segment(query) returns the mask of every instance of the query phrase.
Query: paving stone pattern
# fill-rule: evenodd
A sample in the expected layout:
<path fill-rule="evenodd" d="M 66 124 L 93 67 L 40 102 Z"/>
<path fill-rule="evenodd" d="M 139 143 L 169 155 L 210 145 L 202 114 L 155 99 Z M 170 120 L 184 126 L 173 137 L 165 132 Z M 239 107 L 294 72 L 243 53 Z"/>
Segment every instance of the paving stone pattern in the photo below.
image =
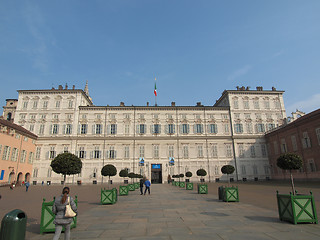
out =
<path fill-rule="evenodd" d="M 161 185 L 152 185 L 151 190 L 151 195 L 140 195 L 138 190 L 130 192 L 128 196 L 119 196 L 118 201 L 115 205 L 94 205 L 89 209 L 79 215 L 77 228 L 71 230 L 71 239 L 82 239 L 99 240 L 103 239 L 114 240 L 186 240 L 192 239 L 201 240 L 209 239 L 212 240 L 273 240 L 277 239 L 282 240 L 297 239 L 310 240 L 320 239 L 320 226 L 316 224 L 304 224 L 294 225 L 290 223 L 279 221 L 277 209 L 273 210 L 258 207 L 248 204 L 237 202 L 227 203 L 218 201 L 217 195 L 198 194 L 194 191 L 189 191 L 171 185 L 163 184 Z M 33 236 L 31 240 L 47 240 L 53 238 L 53 233 Z M 60 239 L 63 239 L 63 233 Z"/>

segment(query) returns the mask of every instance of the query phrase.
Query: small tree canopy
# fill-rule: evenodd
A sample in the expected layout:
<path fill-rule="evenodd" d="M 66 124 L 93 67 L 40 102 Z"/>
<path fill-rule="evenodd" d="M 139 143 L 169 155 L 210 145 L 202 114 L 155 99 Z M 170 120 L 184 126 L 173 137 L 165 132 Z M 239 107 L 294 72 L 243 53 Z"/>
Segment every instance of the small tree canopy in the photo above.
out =
<path fill-rule="evenodd" d="M 80 159 L 75 155 L 71 153 L 64 153 L 57 155 L 54 160 L 53 159 L 50 165 L 52 169 L 55 173 L 66 175 L 70 175 L 77 174 L 81 173 L 82 165 L 82 163 Z"/>
<path fill-rule="evenodd" d="M 199 176 L 203 176 L 202 177 L 207 175 L 207 174 L 206 170 L 202 169 L 198 169 L 196 173 L 198 177 Z"/>
<path fill-rule="evenodd" d="M 119 176 L 122 177 L 128 177 L 128 171 L 126 169 L 122 169 L 119 173 Z"/>
<path fill-rule="evenodd" d="M 186 177 L 190 178 L 191 176 L 192 178 L 192 172 L 188 171 L 187 173 L 186 171 Z"/>
<path fill-rule="evenodd" d="M 235 170 L 234 166 L 230 165 L 224 165 L 223 167 L 222 165 L 221 172 L 224 174 L 232 174 Z"/>
<path fill-rule="evenodd" d="M 135 178 L 135 173 L 131 172 L 128 174 L 129 179 L 130 178 Z"/>
<path fill-rule="evenodd" d="M 178 175 L 180 176 L 178 177 L 183 178 L 184 176 L 184 174 L 182 173 Z"/>
<path fill-rule="evenodd" d="M 104 176 L 109 176 L 110 179 L 110 176 L 115 176 L 117 174 L 117 170 L 115 166 L 110 164 L 108 164 L 104 166 L 101 170 L 101 174 Z"/>
<path fill-rule="evenodd" d="M 277 166 L 282 169 L 285 170 L 297 170 L 301 168 L 302 166 L 302 160 L 300 156 L 296 154 L 292 153 L 288 153 L 281 155 L 277 160 Z"/>

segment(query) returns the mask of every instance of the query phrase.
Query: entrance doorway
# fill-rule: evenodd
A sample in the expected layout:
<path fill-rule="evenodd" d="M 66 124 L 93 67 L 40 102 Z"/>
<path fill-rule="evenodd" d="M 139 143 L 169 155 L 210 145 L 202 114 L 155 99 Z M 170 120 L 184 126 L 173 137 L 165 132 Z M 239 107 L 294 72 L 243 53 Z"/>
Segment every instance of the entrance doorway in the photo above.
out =
<path fill-rule="evenodd" d="M 151 183 L 153 184 L 160 183 L 161 185 L 162 181 L 162 164 L 151 164 Z"/>

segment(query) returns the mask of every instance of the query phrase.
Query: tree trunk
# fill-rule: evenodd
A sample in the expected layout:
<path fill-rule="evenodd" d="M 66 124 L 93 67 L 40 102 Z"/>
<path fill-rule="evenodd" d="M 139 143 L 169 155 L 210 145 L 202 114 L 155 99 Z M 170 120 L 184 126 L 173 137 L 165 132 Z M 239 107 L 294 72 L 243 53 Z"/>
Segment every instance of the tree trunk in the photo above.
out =
<path fill-rule="evenodd" d="M 228 188 L 230 184 L 230 182 L 229 173 L 228 175 L 227 173 L 228 183 Z"/>
<path fill-rule="evenodd" d="M 291 181 L 292 191 L 293 195 L 295 195 L 295 190 L 294 185 L 293 178 L 291 170 L 290 171 L 290 177 Z"/>
<path fill-rule="evenodd" d="M 110 188 L 110 177 L 109 175 L 108 186 L 108 191 Z"/>
<path fill-rule="evenodd" d="M 64 182 L 63 186 L 65 187 L 66 183 L 66 174 L 64 174 Z"/>

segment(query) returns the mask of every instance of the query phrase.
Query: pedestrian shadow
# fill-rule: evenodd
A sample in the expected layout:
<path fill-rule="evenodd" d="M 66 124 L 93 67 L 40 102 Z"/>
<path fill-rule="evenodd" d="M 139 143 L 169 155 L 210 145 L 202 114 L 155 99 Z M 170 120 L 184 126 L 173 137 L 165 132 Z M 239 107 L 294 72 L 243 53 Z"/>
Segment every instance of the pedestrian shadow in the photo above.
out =
<path fill-rule="evenodd" d="M 246 218 L 250 220 L 256 221 L 267 222 L 279 222 L 279 218 L 275 217 L 261 216 L 243 216 Z"/>
<path fill-rule="evenodd" d="M 218 212 L 201 212 L 200 214 L 206 215 L 209 216 L 222 216 L 220 217 L 225 216 L 229 216 L 229 215 L 224 213 Z"/>

